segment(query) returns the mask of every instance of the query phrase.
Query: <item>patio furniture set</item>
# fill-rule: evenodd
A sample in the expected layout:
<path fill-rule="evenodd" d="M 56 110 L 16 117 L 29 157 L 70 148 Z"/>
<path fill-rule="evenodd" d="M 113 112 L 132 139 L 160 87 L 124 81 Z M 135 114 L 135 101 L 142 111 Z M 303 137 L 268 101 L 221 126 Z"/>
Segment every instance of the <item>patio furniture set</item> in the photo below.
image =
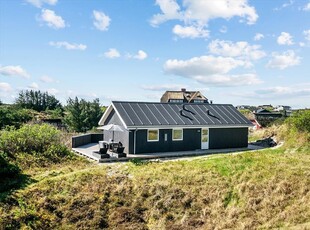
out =
<path fill-rule="evenodd" d="M 117 158 L 126 157 L 126 155 L 124 152 L 124 147 L 123 147 L 121 142 L 113 142 L 113 140 L 109 141 L 111 142 L 103 141 L 99 141 L 99 151 L 93 151 L 93 155 L 98 157 L 102 159 L 104 158 L 117 157 Z"/>

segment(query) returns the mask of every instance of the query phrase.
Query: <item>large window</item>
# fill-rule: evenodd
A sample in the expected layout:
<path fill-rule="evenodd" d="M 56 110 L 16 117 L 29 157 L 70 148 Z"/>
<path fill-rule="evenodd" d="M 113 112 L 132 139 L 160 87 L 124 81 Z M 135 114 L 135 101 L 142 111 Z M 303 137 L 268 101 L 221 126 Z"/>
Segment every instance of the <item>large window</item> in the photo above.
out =
<path fill-rule="evenodd" d="M 152 141 L 158 141 L 159 139 L 159 130 L 157 129 L 149 129 L 147 135 L 147 140 L 151 142 Z"/>
<path fill-rule="evenodd" d="M 183 140 L 183 129 L 173 129 L 173 132 L 172 137 L 173 141 Z"/>

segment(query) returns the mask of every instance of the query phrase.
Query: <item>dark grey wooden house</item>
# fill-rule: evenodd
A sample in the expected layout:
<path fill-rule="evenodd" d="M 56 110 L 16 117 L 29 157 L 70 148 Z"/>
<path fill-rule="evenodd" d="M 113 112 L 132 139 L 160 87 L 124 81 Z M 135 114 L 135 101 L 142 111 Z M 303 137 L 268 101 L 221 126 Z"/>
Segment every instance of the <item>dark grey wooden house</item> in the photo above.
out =
<path fill-rule="evenodd" d="M 253 126 L 251 122 L 242 115 L 234 106 L 226 104 L 186 103 L 166 103 L 113 101 L 99 121 L 99 125 L 116 124 L 122 126 L 125 131 L 114 133 L 114 141 L 121 141 L 125 148 L 125 152 L 133 154 L 159 152 L 184 151 L 202 149 L 210 149 L 233 148 L 247 147 L 248 143 L 248 127 Z M 104 140 L 109 141 L 112 137 L 111 131 L 104 131 Z"/>

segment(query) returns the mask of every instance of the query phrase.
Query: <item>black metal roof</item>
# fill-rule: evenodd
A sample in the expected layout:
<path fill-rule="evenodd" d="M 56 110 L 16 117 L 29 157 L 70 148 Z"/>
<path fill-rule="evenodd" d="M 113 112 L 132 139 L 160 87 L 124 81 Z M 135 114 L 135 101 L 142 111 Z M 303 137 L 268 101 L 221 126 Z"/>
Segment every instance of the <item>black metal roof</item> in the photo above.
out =
<path fill-rule="evenodd" d="M 239 126 L 246 127 L 253 126 L 251 122 L 240 113 L 234 106 L 227 104 L 217 104 L 195 103 L 171 103 L 137 102 L 113 101 L 112 103 L 117 112 L 128 128 L 133 127 L 158 127 L 162 126 L 177 127 L 222 126 L 230 126 L 228 127 Z"/>

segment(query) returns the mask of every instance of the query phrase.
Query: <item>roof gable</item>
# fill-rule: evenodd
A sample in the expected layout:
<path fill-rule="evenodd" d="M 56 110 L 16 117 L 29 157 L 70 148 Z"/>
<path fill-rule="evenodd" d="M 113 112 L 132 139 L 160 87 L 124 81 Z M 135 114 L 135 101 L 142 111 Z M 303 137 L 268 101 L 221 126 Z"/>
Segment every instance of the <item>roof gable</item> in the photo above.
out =
<path fill-rule="evenodd" d="M 162 103 L 140 102 L 130 102 L 114 101 L 111 106 L 121 118 L 126 127 L 130 128 L 143 127 L 161 127 L 159 126 L 179 127 L 220 126 L 242 126 L 247 127 L 252 126 L 252 123 L 247 119 L 232 105 L 223 104 L 183 103 L 184 104 L 176 103 Z M 103 117 L 100 122 L 100 123 L 104 122 Z"/>

